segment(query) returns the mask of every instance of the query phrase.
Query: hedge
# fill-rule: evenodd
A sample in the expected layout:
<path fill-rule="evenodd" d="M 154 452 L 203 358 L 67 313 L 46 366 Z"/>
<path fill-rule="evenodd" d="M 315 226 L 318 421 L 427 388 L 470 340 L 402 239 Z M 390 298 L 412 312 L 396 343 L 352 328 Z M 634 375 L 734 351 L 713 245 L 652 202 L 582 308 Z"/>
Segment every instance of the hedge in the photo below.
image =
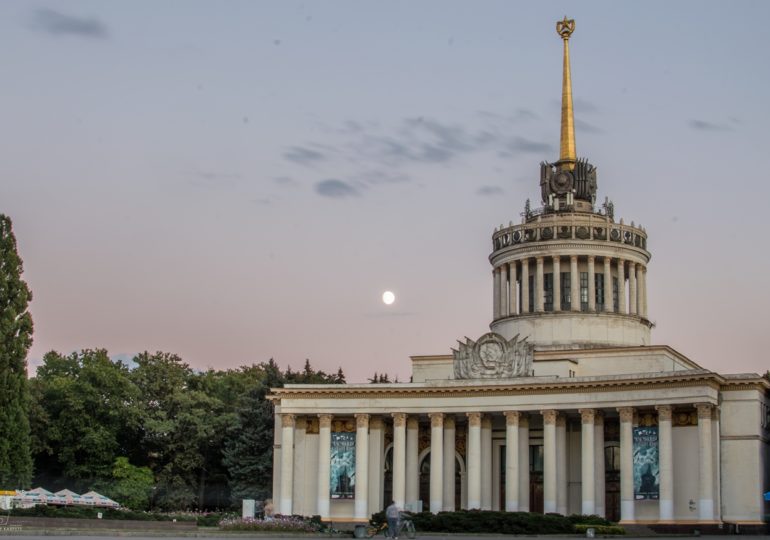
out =
<path fill-rule="evenodd" d="M 11 509 L 11 515 L 22 517 L 45 517 L 79 519 L 97 519 L 97 514 L 101 511 L 103 519 L 142 521 L 196 521 L 198 526 L 216 527 L 222 519 L 234 515 L 230 513 L 212 513 L 204 514 L 184 513 L 174 514 L 146 512 L 139 512 L 122 509 L 109 509 L 89 507 L 63 507 L 50 505 L 39 505 L 23 509 Z"/>
<path fill-rule="evenodd" d="M 612 525 L 606 525 L 584 524 L 575 524 L 575 532 L 582 534 L 585 534 L 588 528 L 594 528 L 597 535 L 624 535 L 625 531 L 622 526 Z"/>

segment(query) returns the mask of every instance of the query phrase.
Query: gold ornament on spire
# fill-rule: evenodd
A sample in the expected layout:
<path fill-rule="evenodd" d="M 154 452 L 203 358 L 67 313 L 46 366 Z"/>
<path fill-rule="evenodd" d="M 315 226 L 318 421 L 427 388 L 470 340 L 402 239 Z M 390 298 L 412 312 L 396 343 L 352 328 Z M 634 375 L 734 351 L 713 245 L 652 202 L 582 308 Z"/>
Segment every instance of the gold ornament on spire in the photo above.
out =
<path fill-rule="evenodd" d="M 562 98 L 560 156 L 560 160 L 562 168 L 573 169 L 576 161 L 576 149 L 574 127 L 574 119 L 571 80 L 569 49 L 568 41 L 575 29 L 575 21 L 566 17 L 562 20 L 556 22 L 556 30 L 558 34 L 563 40 L 564 53 L 563 60 L 563 75 Z"/>

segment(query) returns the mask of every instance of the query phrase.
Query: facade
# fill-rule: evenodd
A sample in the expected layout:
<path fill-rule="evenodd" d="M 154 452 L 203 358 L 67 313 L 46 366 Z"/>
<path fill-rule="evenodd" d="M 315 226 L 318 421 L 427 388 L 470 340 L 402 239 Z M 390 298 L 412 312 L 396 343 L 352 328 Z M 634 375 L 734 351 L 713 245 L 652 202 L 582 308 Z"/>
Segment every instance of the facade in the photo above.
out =
<path fill-rule="evenodd" d="M 596 206 L 597 168 L 576 156 L 568 46 L 575 22 L 565 19 L 556 24 L 564 45 L 560 159 L 540 166 L 541 209 L 531 209 L 528 200 L 521 222 L 496 228 L 492 237 L 493 314 L 489 334 L 460 342 L 452 354 L 412 357 L 412 381 L 406 384 L 289 385 L 272 391 L 276 419 L 273 492 L 277 511 L 282 514 L 320 515 L 325 519 L 363 521 L 393 500 L 403 507 L 433 511 L 469 509 L 596 514 L 625 523 L 674 524 L 762 524 L 767 508 L 762 494 L 770 488 L 768 461 L 768 381 L 756 374 L 720 374 L 704 369 L 668 346 L 651 345 L 646 273 L 651 256 L 644 227 L 616 219 L 612 201 Z"/>

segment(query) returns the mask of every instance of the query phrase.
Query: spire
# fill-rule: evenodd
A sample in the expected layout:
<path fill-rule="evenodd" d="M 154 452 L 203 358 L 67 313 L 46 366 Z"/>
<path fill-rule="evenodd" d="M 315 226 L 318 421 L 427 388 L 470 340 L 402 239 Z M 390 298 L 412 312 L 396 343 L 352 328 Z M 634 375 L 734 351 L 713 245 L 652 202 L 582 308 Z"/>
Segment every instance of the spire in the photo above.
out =
<path fill-rule="evenodd" d="M 575 29 L 575 22 L 565 16 L 563 20 L 556 22 L 556 31 L 563 40 L 563 48 L 564 52 L 563 61 L 563 75 L 561 121 L 560 161 L 564 168 L 571 170 L 574 168 L 576 160 L 576 152 L 571 80 L 569 49 L 568 41 Z"/>

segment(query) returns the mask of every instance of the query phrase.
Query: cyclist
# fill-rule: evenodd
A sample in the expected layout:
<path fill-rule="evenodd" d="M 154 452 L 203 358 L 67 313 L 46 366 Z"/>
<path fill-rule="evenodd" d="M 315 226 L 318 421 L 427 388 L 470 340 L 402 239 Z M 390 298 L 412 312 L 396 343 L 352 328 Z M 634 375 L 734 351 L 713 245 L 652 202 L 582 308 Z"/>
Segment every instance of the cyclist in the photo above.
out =
<path fill-rule="evenodd" d="M 400 517 L 402 510 L 398 506 L 395 501 L 391 501 L 391 504 L 387 507 L 385 512 L 388 525 L 388 536 L 391 538 L 398 538 L 398 529 Z"/>

